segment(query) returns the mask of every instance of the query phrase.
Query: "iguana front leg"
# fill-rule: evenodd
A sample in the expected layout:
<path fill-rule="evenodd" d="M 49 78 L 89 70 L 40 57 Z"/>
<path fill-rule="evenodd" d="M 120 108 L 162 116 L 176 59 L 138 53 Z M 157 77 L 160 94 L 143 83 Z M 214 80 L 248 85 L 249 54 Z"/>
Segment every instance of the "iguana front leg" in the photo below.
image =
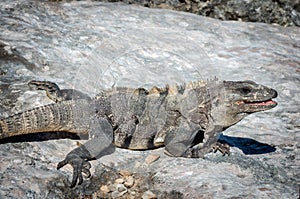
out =
<path fill-rule="evenodd" d="M 194 142 L 200 137 L 201 140 L 201 133 L 204 131 L 201 131 L 201 127 L 195 123 L 189 122 L 185 119 L 181 118 L 180 124 L 179 126 L 172 129 L 171 131 L 167 132 L 165 139 L 165 153 L 170 156 L 181 157 L 197 158 L 200 157 L 196 150 L 192 149 L 195 144 L 198 144 Z"/>
<path fill-rule="evenodd" d="M 33 80 L 28 83 L 29 86 L 33 86 L 38 90 L 45 90 L 48 97 L 55 102 L 57 102 L 65 100 L 70 100 L 85 99 L 90 100 L 91 98 L 86 94 L 74 89 L 60 89 L 58 85 L 52 82 L 48 81 L 43 81 Z"/>
<path fill-rule="evenodd" d="M 57 169 L 61 168 L 67 164 L 70 164 L 73 168 L 73 176 L 70 188 L 71 187 L 74 187 L 78 181 L 79 186 L 83 182 L 83 178 L 82 173 L 86 174 L 87 178 L 91 175 L 89 170 L 91 166 L 88 161 L 93 160 L 112 153 L 115 151 L 115 147 L 113 144 L 113 131 L 112 127 L 109 122 L 105 119 L 101 118 L 93 118 L 90 125 L 90 134 L 91 140 L 90 140 L 84 144 L 73 150 L 68 154 L 64 160 L 58 163 Z"/>
<path fill-rule="evenodd" d="M 230 155 L 230 146 L 227 144 L 218 142 L 218 138 L 217 134 L 223 130 L 222 128 L 218 126 L 214 126 L 214 127 L 205 131 L 204 133 L 202 142 L 194 146 L 189 150 L 188 151 L 193 154 L 197 154 L 200 157 L 204 157 L 204 155 L 210 152 L 214 152 L 215 153 L 218 151 L 222 153 L 224 157 L 225 154 Z"/>
<path fill-rule="evenodd" d="M 203 158 L 205 154 L 211 152 L 213 149 L 215 153 L 218 150 L 222 152 L 223 154 L 228 152 L 223 152 L 221 148 L 213 148 L 217 142 L 217 133 L 223 129 L 217 126 L 212 126 L 205 130 L 201 129 L 200 125 L 190 122 L 184 119 L 182 119 L 180 126 L 167 134 L 165 140 L 165 151 L 168 155 L 177 157 L 198 158 Z M 229 152 L 229 145 L 228 150 Z M 222 145 L 216 145 L 221 146 Z"/>

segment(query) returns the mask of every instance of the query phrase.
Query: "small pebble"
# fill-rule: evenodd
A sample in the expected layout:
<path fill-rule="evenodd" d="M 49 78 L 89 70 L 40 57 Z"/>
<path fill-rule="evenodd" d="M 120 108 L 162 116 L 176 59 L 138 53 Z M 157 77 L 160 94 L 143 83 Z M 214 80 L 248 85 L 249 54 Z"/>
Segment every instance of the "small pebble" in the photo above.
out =
<path fill-rule="evenodd" d="M 120 175 L 122 175 L 124 177 L 131 176 L 132 174 L 132 172 L 128 170 L 121 170 L 119 171 Z"/>
<path fill-rule="evenodd" d="M 128 190 L 127 189 L 123 184 L 118 184 L 116 188 L 116 191 L 112 192 L 112 198 L 118 198 L 125 194 L 125 192 L 126 194 Z"/>
<path fill-rule="evenodd" d="M 147 156 L 145 160 L 146 165 L 147 164 L 150 164 L 154 162 L 160 158 L 160 155 L 156 154 L 151 154 Z"/>
<path fill-rule="evenodd" d="M 127 192 L 127 188 L 122 184 L 118 184 L 117 187 L 117 191 L 120 192 L 125 192 L 123 191 Z"/>
<path fill-rule="evenodd" d="M 106 185 L 102 185 L 100 189 L 101 191 L 105 193 L 109 193 L 110 191 L 109 187 Z"/>
<path fill-rule="evenodd" d="M 156 193 L 155 195 L 152 191 L 149 190 L 143 193 L 145 194 L 142 195 L 142 199 L 157 199 Z"/>
<path fill-rule="evenodd" d="M 137 195 L 136 194 L 136 191 L 133 191 L 129 190 L 129 194 L 133 196 Z"/>
<path fill-rule="evenodd" d="M 116 185 L 114 184 L 110 184 L 109 186 L 109 190 L 112 191 L 116 191 Z"/>
<path fill-rule="evenodd" d="M 123 184 L 124 183 L 124 179 L 123 178 L 119 178 L 115 180 L 115 183 L 118 184 Z"/>
<path fill-rule="evenodd" d="M 134 180 L 133 176 L 128 176 L 125 181 L 124 185 L 128 188 L 132 187 L 134 184 Z"/>

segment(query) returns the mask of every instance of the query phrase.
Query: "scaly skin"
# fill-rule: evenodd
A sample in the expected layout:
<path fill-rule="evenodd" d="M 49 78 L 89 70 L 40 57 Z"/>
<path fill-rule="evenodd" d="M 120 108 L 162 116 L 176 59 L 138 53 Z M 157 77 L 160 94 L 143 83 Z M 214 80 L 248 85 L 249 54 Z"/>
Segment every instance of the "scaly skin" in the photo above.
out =
<path fill-rule="evenodd" d="M 44 81 L 32 81 L 28 84 L 40 90 L 45 90 L 48 97 L 56 103 L 43 106 L 19 113 L 0 120 L 0 139 L 17 135 L 42 132 L 52 132 L 63 131 L 80 134 L 89 133 L 92 139 L 69 153 L 64 160 L 58 164 L 58 169 L 69 163 L 73 166 L 73 179 L 70 187 L 83 183 L 82 172 L 90 176 L 89 170 L 90 166 L 89 161 L 114 152 L 115 146 L 135 150 L 145 150 L 165 146 L 165 153 L 171 156 L 196 158 L 201 157 L 212 150 L 220 151 L 224 154 L 229 154 L 229 146 L 217 142 L 217 134 L 238 122 L 251 113 L 271 109 L 278 104 L 271 99 L 277 97 L 277 92 L 270 88 L 248 81 L 220 81 L 215 79 L 206 82 L 200 81 L 178 86 L 160 88 L 154 87 L 149 90 L 143 89 L 119 88 L 103 91 L 92 99 L 87 95 L 79 91 L 71 89 L 60 89 L 55 83 Z"/>

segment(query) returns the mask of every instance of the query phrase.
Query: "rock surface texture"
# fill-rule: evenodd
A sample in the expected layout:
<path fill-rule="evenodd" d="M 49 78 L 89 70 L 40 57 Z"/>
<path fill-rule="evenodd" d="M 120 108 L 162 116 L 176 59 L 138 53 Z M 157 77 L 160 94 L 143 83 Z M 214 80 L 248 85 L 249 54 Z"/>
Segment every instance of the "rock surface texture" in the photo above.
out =
<path fill-rule="evenodd" d="M 284 26 L 288 26 L 293 25 L 300 26 L 300 0 L 228 0 L 224 1 L 216 0 L 120 0 L 122 2 L 141 5 L 146 7 L 157 8 L 165 8 L 180 11 L 190 12 L 204 16 L 210 17 L 223 20 L 237 20 L 247 22 L 253 22 L 274 23 L 279 24 Z M 119 0 L 101 0 L 107 2 L 115 2 Z"/>
<path fill-rule="evenodd" d="M 114 86 L 149 87 L 154 85 L 161 86 L 167 83 L 178 83 L 216 77 L 226 80 L 242 80 L 249 79 L 276 89 L 279 95 L 277 99 L 278 106 L 272 110 L 251 115 L 222 133 L 219 138 L 232 146 L 230 157 L 223 156 L 219 153 L 207 154 L 205 159 L 172 158 L 164 155 L 162 149 L 147 151 L 133 151 L 118 149 L 113 154 L 92 162 L 93 169 L 92 177 L 79 186 L 72 189 L 68 188 L 71 166 L 58 171 L 55 166 L 79 143 L 76 138 L 66 134 L 27 136 L 0 141 L 0 198 L 170 198 L 298 198 L 300 178 L 299 140 L 300 120 L 300 29 L 296 27 L 285 27 L 258 23 L 226 22 L 191 14 L 160 9 L 150 9 L 131 5 L 90 2 L 55 3 L 32 1 L 6 1 L 0 3 L 0 117 L 52 102 L 42 93 L 27 87 L 27 82 L 33 79 L 54 81 L 64 88 L 75 88 L 85 92 L 92 96 L 102 89 Z"/>

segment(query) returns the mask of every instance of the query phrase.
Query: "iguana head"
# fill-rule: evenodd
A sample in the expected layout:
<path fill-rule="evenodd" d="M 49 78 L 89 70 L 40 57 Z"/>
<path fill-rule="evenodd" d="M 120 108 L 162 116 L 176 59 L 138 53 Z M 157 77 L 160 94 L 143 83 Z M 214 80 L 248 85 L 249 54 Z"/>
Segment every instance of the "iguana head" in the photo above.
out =
<path fill-rule="evenodd" d="M 277 93 L 274 89 L 261 85 L 257 84 L 252 81 L 223 81 L 224 89 L 223 88 L 224 94 L 222 97 L 225 102 L 224 107 L 220 109 L 226 113 L 222 116 L 224 117 L 221 126 L 228 127 L 236 123 L 248 115 L 252 113 L 267 110 L 273 108 L 278 104 L 272 99 L 277 97 Z M 221 120 L 222 118 L 217 118 Z"/>

